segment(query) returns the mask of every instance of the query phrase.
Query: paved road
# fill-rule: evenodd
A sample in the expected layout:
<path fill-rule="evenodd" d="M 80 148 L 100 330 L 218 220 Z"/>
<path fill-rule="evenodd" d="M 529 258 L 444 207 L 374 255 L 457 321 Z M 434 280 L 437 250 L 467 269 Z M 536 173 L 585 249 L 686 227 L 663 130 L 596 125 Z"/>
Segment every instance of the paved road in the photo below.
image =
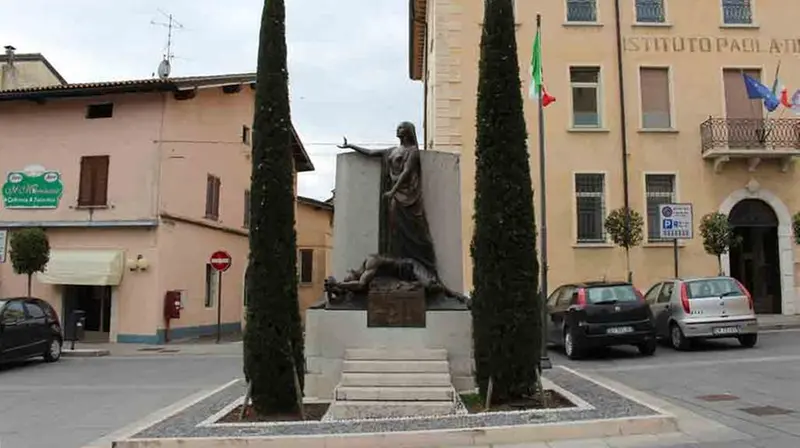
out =
<path fill-rule="evenodd" d="M 604 376 L 659 397 L 752 436 L 754 439 L 713 444 L 678 445 L 687 447 L 764 448 L 800 448 L 800 330 L 761 333 L 759 343 L 754 349 L 742 349 L 735 340 L 708 343 L 690 352 L 677 352 L 661 345 L 654 357 L 640 357 L 634 348 L 615 350 L 592 359 L 575 362 L 567 360 L 559 351 L 551 351 L 552 361 L 586 372 Z M 793 412 L 780 415 L 753 415 L 741 409 L 770 406 Z M 705 401 L 699 396 L 730 394 L 732 399 L 724 401 Z"/>
<path fill-rule="evenodd" d="M 220 354 L 208 355 L 178 355 L 131 357 L 79 358 L 64 358 L 56 364 L 46 364 L 36 361 L 23 364 L 0 366 L 0 448 L 78 448 L 197 392 L 216 387 L 241 375 L 241 356 Z"/>

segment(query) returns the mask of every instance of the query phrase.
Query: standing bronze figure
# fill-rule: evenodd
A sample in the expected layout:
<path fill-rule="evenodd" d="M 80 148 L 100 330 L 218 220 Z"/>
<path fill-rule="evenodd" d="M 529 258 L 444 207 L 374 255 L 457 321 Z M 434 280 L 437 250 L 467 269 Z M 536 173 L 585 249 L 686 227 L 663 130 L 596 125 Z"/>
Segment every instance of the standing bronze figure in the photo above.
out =
<path fill-rule="evenodd" d="M 342 283 L 330 277 L 326 282 L 326 290 L 330 301 L 341 301 L 355 292 L 365 292 L 374 278 L 392 279 L 422 286 L 431 295 L 442 294 L 465 301 L 465 297 L 453 291 L 441 282 L 437 271 L 434 246 L 424 208 L 422 188 L 422 168 L 418 143 L 414 124 L 402 121 L 397 128 L 398 146 L 385 149 L 369 149 L 351 144 L 344 137 L 344 143 L 338 147 L 344 149 L 352 149 L 367 157 L 378 157 L 382 159 L 381 205 L 379 254 L 369 254 L 360 268 L 350 271 Z"/>
<path fill-rule="evenodd" d="M 381 248 L 382 254 L 397 258 L 406 258 L 415 260 L 433 274 L 437 274 L 435 251 L 423 205 L 422 184 L 422 174 L 418 143 L 414 125 L 409 122 L 404 122 L 397 126 L 397 136 L 400 141 L 398 146 L 386 149 L 372 150 L 348 143 L 346 137 L 340 148 L 354 150 L 368 157 L 381 157 L 383 162 L 383 179 L 380 195 L 387 201 L 382 218 L 384 241 Z"/>

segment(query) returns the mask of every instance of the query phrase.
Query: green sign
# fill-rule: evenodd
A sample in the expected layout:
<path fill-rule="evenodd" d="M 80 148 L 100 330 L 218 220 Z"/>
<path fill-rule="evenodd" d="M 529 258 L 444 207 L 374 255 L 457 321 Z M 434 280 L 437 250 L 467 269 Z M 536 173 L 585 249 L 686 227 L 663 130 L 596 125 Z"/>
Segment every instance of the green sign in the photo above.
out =
<path fill-rule="evenodd" d="M 5 209 L 52 209 L 57 208 L 63 192 L 63 186 L 60 173 L 46 170 L 42 166 L 28 166 L 22 171 L 9 173 L 2 188 L 3 202 Z"/>

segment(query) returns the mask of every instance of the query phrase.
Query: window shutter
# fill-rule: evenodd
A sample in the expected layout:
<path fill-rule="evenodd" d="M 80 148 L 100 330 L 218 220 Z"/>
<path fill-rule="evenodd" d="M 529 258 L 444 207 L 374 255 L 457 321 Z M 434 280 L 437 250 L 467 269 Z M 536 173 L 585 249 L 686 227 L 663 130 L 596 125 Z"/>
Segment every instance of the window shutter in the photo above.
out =
<path fill-rule="evenodd" d="M 640 86 L 643 118 L 642 122 L 644 129 L 665 129 L 671 127 L 669 84 L 668 70 L 663 68 L 640 68 Z"/>
<path fill-rule="evenodd" d="M 109 175 L 110 156 L 98 156 L 94 158 L 93 167 L 93 205 L 102 206 L 107 205 L 107 199 Z"/>
<path fill-rule="evenodd" d="M 92 199 L 92 172 L 91 159 L 88 157 L 81 157 L 78 205 L 83 206 L 91 205 Z"/>
<path fill-rule="evenodd" d="M 214 209 L 213 213 L 215 217 L 219 217 L 220 207 L 220 202 L 221 182 L 221 178 L 215 177 L 214 200 Z"/>
<path fill-rule="evenodd" d="M 208 174 L 207 179 L 206 193 L 205 216 L 208 217 L 213 217 L 214 187 L 215 184 L 214 177 Z"/>

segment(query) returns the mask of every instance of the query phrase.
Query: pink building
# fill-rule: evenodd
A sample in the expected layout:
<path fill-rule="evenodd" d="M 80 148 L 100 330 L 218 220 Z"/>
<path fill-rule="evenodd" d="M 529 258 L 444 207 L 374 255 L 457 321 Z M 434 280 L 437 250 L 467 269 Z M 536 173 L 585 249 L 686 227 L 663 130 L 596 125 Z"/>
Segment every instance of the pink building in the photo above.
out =
<path fill-rule="evenodd" d="M 0 170 L 4 175 L 3 205 L 0 209 L 0 297 L 25 295 L 25 277 L 14 274 L 7 253 L 7 240 L 15 229 L 36 226 L 45 228 L 51 243 L 51 258 L 46 270 L 34 278 L 33 295 L 50 301 L 65 319 L 75 308 L 86 311 L 87 338 L 117 342 L 155 343 L 215 333 L 219 306 L 223 333 L 240 330 L 243 320 L 243 282 L 248 252 L 248 202 L 251 164 L 250 125 L 253 116 L 255 73 L 240 74 L 33 87 L 0 91 Z M 220 304 L 217 297 L 218 277 L 209 264 L 210 254 L 221 249 L 232 254 L 232 266 L 223 276 Z M 168 337 L 165 333 L 164 302 L 167 294 L 182 299 L 181 317 L 170 321 Z M 315 169 L 295 133 L 294 152 L 297 173 Z"/>

